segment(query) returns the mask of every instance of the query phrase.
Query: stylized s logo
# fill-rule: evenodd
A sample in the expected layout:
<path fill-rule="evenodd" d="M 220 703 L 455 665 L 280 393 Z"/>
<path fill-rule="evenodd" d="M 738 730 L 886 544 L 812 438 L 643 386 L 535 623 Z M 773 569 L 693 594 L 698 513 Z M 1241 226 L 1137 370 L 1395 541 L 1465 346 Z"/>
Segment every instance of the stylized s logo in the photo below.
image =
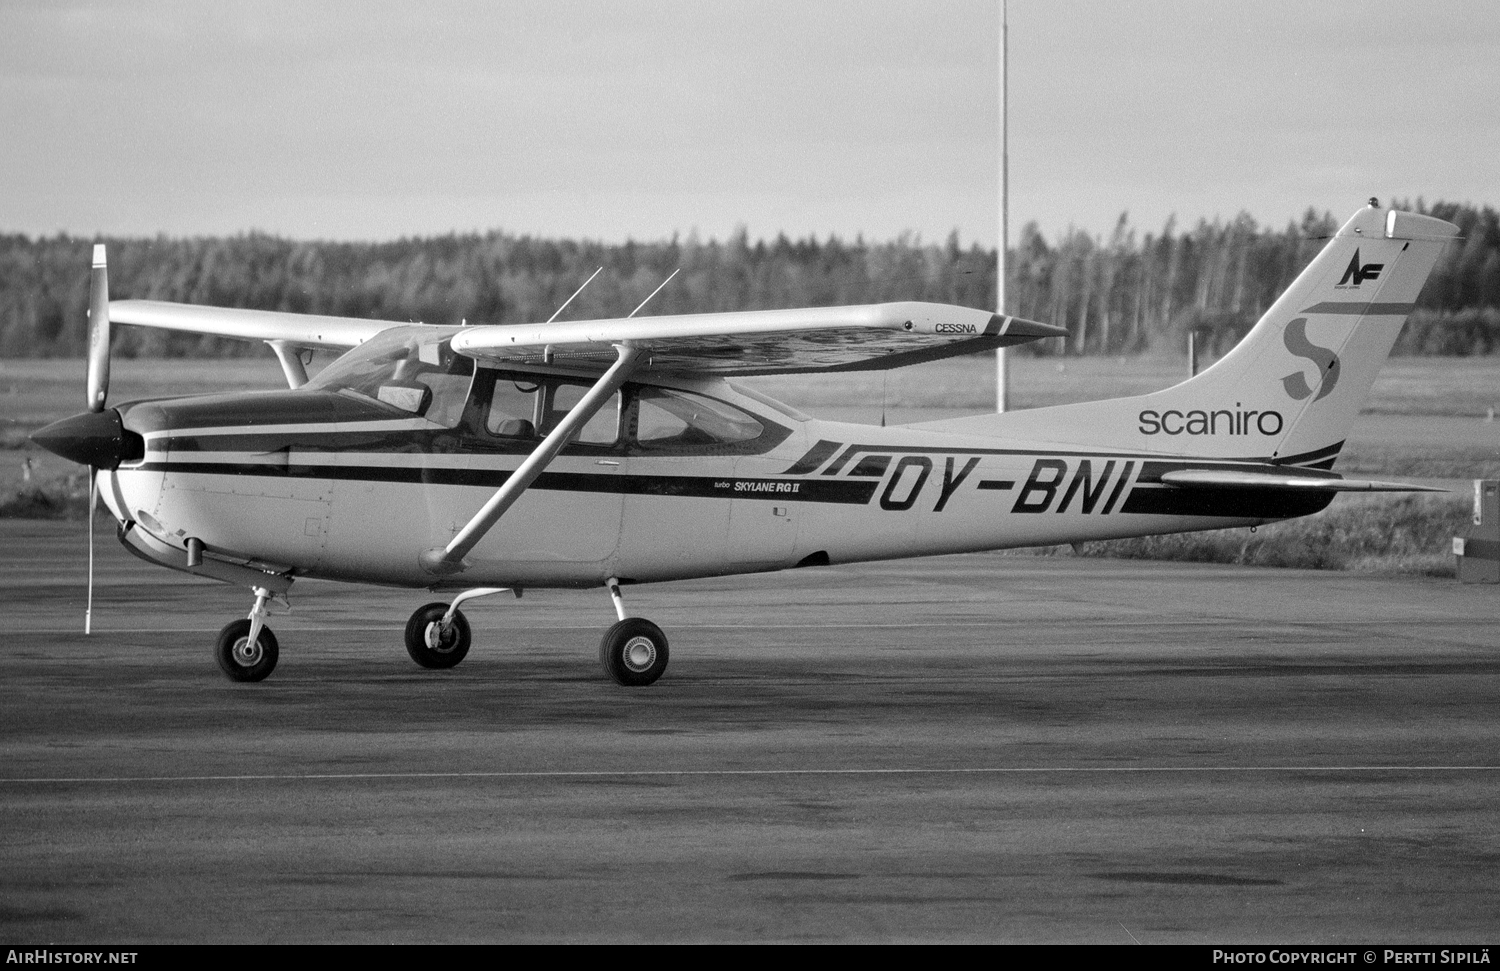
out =
<path fill-rule="evenodd" d="M 1332 350 L 1312 344 L 1306 336 L 1307 319 L 1299 316 L 1288 323 L 1284 332 L 1284 343 L 1288 351 L 1297 356 L 1307 359 L 1317 366 L 1322 384 L 1314 401 L 1320 400 L 1334 390 L 1339 378 L 1339 359 Z M 1303 400 L 1312 394 L 1313 389 L 1307 381 L 1303 371 L 1299 370 L 1283 377 L 1282 382 L 1288 395 L 1295 400 Z"/>

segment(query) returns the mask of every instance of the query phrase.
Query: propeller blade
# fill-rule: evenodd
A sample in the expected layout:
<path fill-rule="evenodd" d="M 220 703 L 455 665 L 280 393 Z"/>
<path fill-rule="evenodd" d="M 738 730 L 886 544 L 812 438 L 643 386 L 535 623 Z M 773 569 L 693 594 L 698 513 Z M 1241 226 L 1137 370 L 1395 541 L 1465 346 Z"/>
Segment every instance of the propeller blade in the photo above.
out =
<path fill-rule="evenodd" d="M 94 578 L 94 522 L 98 492 L 97 485 L 97 471 L 90 468 L 90 495 L 88 515 L 88 569 L 87 598 L 85 624 L 85 636 L 91 634 L 91 624 Z"/>
<path fill-rule="evenodd" d="M 88 411 L 93 412 L 103 411 L 107 396 L 110 366 L 110 334 L 108 281 L 105 244 L 95 244 L 93 250 L 89 315 L 89 337 L 87 371 L 88 393 Z"/>

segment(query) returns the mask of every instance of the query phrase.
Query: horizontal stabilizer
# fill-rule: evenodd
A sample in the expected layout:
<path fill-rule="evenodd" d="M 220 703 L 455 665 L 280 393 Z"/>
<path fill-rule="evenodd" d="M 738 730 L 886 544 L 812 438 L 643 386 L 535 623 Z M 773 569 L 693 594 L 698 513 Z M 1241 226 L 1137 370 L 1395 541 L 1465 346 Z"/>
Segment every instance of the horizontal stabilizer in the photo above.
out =
<path fill-rule="evenodd" d="M 1295 475 L 1234 470 L 1185 470 L 1163 473 L 1159 481 L 1172 486 L 1186 488 L 1249 488 L 1300 493 L 1327 492 L 1446 492 L 1440 488 L 1377 480 L 1348 479 L 1336 476 Z"/>

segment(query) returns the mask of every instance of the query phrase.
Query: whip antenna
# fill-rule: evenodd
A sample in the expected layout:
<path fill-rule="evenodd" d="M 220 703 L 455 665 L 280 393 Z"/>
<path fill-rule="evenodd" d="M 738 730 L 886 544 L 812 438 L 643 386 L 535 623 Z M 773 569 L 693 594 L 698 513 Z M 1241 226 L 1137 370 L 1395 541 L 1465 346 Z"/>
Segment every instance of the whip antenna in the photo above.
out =
<path fill-rule="evenodd" d="M 680 266 L 671 273 L 659 286 L 628 315 L 631 319 L 672 280 L 680 271 Z"/>
<path fill-rule="evenodd" d="M 603 266 L 599 266 L 594 272 L 554 313 L 551 317 L 548 318 L 547 323 L 553 322 L 556 318 L 572 301 L 577 295 L 583 291 L 602 270 Z"/>

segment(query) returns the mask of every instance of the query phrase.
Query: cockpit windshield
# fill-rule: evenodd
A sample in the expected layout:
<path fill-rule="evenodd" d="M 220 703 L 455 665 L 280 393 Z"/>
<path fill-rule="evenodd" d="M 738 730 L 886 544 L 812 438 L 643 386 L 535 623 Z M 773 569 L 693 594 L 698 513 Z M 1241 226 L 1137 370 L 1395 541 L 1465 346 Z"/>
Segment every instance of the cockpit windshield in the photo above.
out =
<path fill-rule="evenodd" d="M 394 417 L 420 417 L 442 428 L 454 428 L 461 420 L 474 372 L 474 360 L 454 352 L 449 342 L 458 329 L 415 326 L 388 329 L 341 357 L 304 385 L 307 389 L 344 394 L 370 400 L 388 408 Z"/>

